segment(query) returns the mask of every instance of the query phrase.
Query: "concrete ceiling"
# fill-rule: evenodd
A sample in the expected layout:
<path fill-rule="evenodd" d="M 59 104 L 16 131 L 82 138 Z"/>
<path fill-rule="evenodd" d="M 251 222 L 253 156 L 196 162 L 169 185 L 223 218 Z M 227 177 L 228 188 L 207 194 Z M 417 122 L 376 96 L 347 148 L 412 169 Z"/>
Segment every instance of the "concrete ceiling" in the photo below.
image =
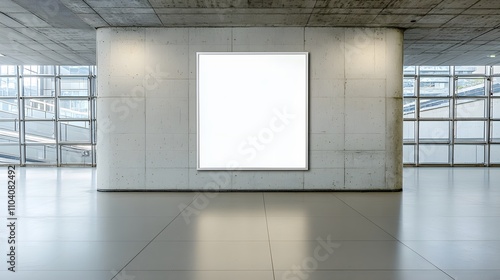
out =
<path fill-rule="evenodd" d="M 46 64 L 87 65 L 96 63 L 95 29 L 100 27 L 115 26 L 182 27 L 273 26 L 326 27 L 399 27 L 405 29 L 405 65 L 487 65 L 500 64 L 500 1 L 496 0 L 0 0 L 0 55 L 0 64 Z M 488 57 L 495 54 L 495 58 Z"/>

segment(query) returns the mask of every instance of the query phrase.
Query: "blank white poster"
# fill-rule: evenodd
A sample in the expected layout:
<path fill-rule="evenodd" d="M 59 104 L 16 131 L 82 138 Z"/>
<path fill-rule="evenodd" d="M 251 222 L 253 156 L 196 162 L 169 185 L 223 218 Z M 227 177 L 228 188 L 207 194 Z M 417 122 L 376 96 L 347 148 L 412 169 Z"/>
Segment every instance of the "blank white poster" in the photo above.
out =
<path fill-rule="evenodd" d="M 197 170 L 224 170 L 228 169 L 255 170 L 308 170 L 308 52 L 294 53 L 239 53 L 235 52 L 225 53 L 202 52 L 197 54 Z"/>

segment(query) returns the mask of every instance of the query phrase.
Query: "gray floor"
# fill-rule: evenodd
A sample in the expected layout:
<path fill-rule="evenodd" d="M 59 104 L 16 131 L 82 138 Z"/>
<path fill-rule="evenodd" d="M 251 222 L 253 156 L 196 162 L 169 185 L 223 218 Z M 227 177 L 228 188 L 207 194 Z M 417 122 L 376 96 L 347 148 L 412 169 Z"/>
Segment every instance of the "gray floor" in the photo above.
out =
<path fill-rule="evenodd" d="M 209 280 L 334 279 L 500 279 L 500 168 L 405 168 L 405 190 L 401 193 L 219 193 L 204 194 L 188 193 L 100 193 L 95 191 L 95 170 L 74 168 L 22 168 L 17 170 L 17 273 L 8 272 L 5 260 L 7 245 L 7 188 L 0 193 L 0 260 L 0 279 L 77 279 L 94 280 L 107 279 L 126 280 L 172 279 L 176 280 L 199 279 Z M 4 167 L 0 185 L 7 186 L 7 171 Z"/>

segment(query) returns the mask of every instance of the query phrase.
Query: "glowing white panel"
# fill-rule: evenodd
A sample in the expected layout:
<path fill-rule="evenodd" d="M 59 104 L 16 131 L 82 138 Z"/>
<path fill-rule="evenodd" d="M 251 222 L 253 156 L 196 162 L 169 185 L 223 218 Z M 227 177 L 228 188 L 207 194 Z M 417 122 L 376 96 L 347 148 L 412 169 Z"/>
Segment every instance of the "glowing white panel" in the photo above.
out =
<path fill-rule="evenodd" d="M 197 53 L 197 100 L 198 170 L 223 170 L 227 169 L 258 170 L 308 170 L 308 53 L 234 53 Z"/>

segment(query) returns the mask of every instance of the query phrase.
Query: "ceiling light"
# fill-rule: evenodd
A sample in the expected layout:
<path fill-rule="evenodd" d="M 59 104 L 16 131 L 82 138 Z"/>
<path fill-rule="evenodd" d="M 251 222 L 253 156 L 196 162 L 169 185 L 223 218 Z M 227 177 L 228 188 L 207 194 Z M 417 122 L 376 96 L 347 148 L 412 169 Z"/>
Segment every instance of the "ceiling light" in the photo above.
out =
<path fill-rule="evenodd" d="M 492 54 L 487 57 L 494 58 L 497 56 L 495 54 Z"/>
<path fill-rule="evenodd" d="M 0 53 L 0 57 L 4 57 L 6 55 L 4 55 Z"/>

